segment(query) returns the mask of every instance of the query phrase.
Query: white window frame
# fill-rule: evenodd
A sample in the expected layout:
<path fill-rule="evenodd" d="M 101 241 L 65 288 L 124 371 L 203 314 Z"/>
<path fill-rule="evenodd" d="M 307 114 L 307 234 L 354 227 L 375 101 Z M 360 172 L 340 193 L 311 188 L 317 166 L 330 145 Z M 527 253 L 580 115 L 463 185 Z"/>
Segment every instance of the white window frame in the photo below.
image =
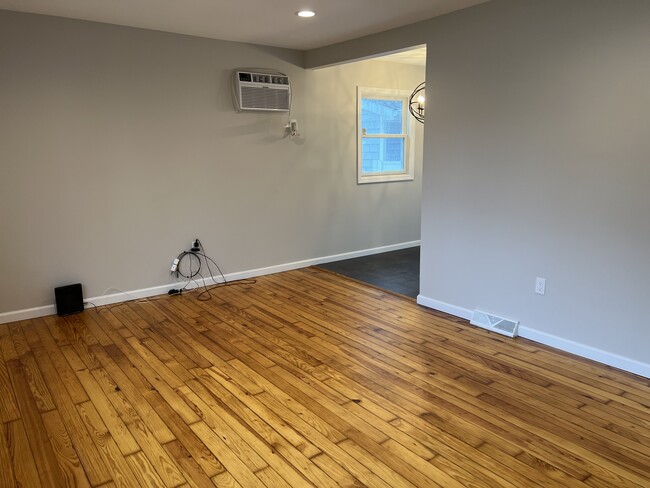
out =
<path fill-rule="evenodd" d="M 357 184 L 403 181 L 414 180 L 415 152 L 415 132 L 408 108 L 408 104 L 411 93 L 406 90 L 364 87 L 357 86 Z M 404 170 L 397 172 L 364 173 L 362 165 L 363 159 L 362 151 L 364 138 L 400 138 L 404 140 Z M 400 134 L 364 134 L 362 124 L 362 98 L 375 99 L 398 100 L 403 102 L 402 127 L 404 132 Z"/>

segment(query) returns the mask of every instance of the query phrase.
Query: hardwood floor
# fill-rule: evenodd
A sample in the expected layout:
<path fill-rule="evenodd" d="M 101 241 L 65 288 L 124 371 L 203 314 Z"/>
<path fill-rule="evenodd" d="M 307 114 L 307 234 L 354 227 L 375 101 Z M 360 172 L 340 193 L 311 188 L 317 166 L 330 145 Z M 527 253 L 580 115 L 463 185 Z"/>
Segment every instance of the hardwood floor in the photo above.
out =
<path fill-rule="evenodd" d="M 417 306 L 412 301 L 312 268 L 258 278 L 257 283 L 214 289 L 212 301 L 199 302 L 193 294 L 120 304 L 64 318 L 53 316 L 0 326 L 0 486 L 95 486 L 226 486 L 230 487 L 335 486 L 421 487 L 502 486 L 518 488 L 532 486 L 613 487 L 650 486 L 650 381 L 521 340 L 510 340 Z"/>

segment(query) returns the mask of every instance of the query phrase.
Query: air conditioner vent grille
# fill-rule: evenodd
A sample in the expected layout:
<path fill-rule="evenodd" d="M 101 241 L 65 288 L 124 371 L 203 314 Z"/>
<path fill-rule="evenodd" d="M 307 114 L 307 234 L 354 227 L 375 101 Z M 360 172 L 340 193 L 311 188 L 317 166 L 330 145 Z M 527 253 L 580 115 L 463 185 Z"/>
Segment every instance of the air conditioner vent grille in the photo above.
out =
<path fill-rule="evenodd" d="M 289 94 L 288 90 L 265 87 L 259 87 L 241 86 L 242 108 L 266 110 L 285 110 L 289 103 Z"/>

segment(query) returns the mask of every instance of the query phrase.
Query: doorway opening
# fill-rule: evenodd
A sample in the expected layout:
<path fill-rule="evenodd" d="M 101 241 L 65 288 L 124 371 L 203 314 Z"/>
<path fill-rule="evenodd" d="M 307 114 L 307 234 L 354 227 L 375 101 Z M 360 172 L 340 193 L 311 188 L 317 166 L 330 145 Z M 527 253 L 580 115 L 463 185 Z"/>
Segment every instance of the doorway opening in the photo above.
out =
<path fill-rule="evenodd" d="M 380 245 L 370 246 L 374 251 L 365 256 L 322 264 L 321 268 L 415 299 L 419 293 L 420 255 L 420 225 L 423 147 L 423 117 L 415 117 L 408 96 L 421 88 L 425 80 L 426 66 L 426 46 L 422 45 L 405 50 L 349 63 L 346 65 L 357 65 L 364 74 L 369 72 L 378 73 L 374 78 L 360 77 L 357 86 L 357 186 L 351 190 L 364 195 L 364 205 L 375 206 L 377 211 L 372 212 L 373 227 Z M 419 100 L 420 116 L 424 110 L 424 91 L 420 90 L 415 98 Z M 395 225 L 394 216 L 400 212 L 409 218 L 403 220 L 403 225 Z M 394 94 L 398 91 L 408 94 L 401 102 Z M 408 175 L 406 160 L 409 156 L 406 146 L 410 149 L 411 164 Z M 375 174 L 381 170 L 387 174 Z"/>

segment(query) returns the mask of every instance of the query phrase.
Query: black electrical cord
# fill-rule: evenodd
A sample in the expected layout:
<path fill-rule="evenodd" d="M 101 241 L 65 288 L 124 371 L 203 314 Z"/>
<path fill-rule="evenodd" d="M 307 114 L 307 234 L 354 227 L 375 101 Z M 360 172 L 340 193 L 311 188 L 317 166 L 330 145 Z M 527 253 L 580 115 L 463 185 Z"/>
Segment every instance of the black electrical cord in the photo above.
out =
<path fill-rule="evenodd" d="M 177 277 L 182 277 L 182 278 L 191 280 L 195 276 L 199 274 L 201 269 L 201 260 L 197 252 L 193 251 L 183 251 L 177 256 L 178 262 L 177 267 L 175 272 Z M 189 257 L 189 274 L 185 275 L 181 270 L 181 264 L 185 257 Z M 198 267 L 196 271 L 192 271 L 192 256 L 196 259 L 198 263 Z"/>
<path fill-rule="evenodd" d="M 194 277 L 200 276 L 204 290 L 197 295 L 197 300 L 202 301 L 210 300 L 213 296 L 211 291 L 218 287 L 236 285 L 251 285 L 256 283 L 256 280 L 246 279 L 233 282 L 228 282 L 218 263 L 206 254 L 204 246 L 199 239 L 195 239 L 199 246 L 199 251 L 190 250 L 181 252 L 177 257 L 178 261 L 176 269 L 172 274 L 175 273 L 178 278 L 183 278 L 187 281 L 184 286 L 177 290 L 170 290 L 170 295 L 182 294 L 193 281 L 196 285 L 196 289 L 201 288 L 201 284 Z M 202 267 L 201 258 L 205 261 L 210 277 L 214 285 L 208 286 L 205 278 L 201 272 Z M 181 271 L 181 264 L 186 256 L 189 260 L 189 271 L 187 275 Z M 214 275 L 210 263 L 215 266 L 218 271 L 221 282 Z M 194 257 L 198 263 L 196 270 L 193 270 L 192 263 Z"/>
<path fill-rule="evenodd" d="M 212 262 L 216 267 L 223 281 L 226 285 L 228 283 L 221 269 L 217 263 L 211 258 L 207 256 L 205 248 L 199 239 L 197 237 L 196 241 L 198 242 L 199 246 L 203 251 L 203 253 L 198 253 L 206 259 L 206 263 L 212 279 L 216 284 L 212 271 L 210 267 L 210 262 Z"/>
<path fill-rule="evenodd" d="M 212 298 L 212 294 L 210 292 L 215 289 L 219 288 L 240 285 L 252 285 L 256 284 L 256 279 L 241 279 L 243 280 L 232 281 L 225 283 L 219 283 L 206 288 L 206 289 L 197 295 L 197 300 L 202 301 L 206 301 Z M 207 298 L 204 296 L 207 295 Z"/>
<path fill-rule="evenodd" d="M 204 258 L 212 281 L 216 286 L 218 283 L 211 269 L 210 262 L 212 262 L 218 270 L 222 280 L 223 285 L 228 283 L 221 269 L 217 263 L 211 258 L 206 254 L 204 246 L 197 237 L 196 241 L 200 247 L 198 248 L 204 252 L 196 251 L 197 255 Z M 202 292 L 197 295 L 197 300 L 202 301 L 206 301 L 211 299 L 212 295 L 210 292 L 211 288 L 208 287 L 204 278 L 203 283 L 205 288 Z"/>

